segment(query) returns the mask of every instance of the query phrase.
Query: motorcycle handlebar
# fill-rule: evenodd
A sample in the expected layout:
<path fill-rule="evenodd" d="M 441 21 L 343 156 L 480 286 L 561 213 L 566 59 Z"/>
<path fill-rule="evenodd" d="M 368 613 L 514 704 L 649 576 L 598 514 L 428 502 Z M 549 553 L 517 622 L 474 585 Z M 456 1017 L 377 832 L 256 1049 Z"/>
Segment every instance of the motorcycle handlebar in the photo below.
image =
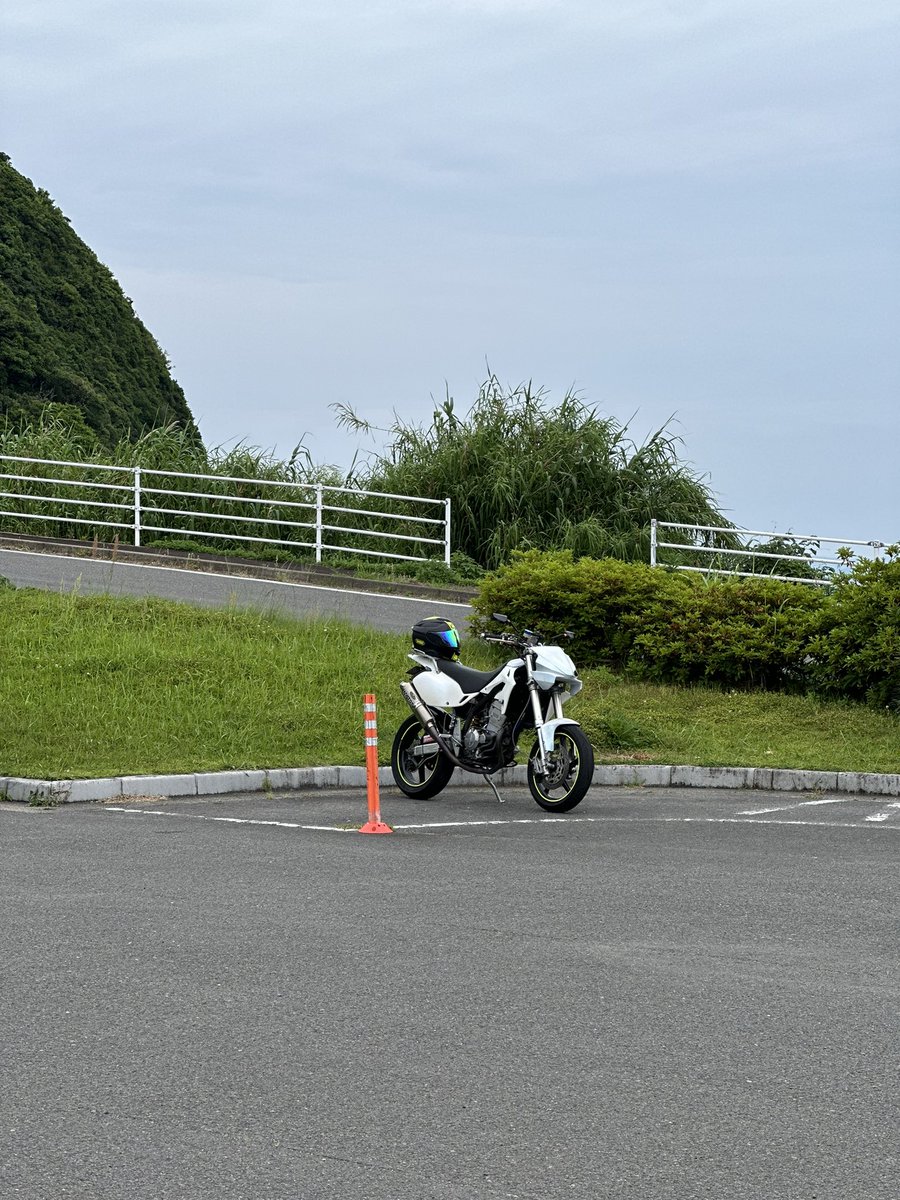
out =
<path fill-rule="evenodd" d="M 520 647 L 525 647 L 543 644 L 541 636 L 537 631 L 525 630 L 521 635 L 499 634 L 492 634 L 485 632 L 480 635 L 481 639 L 489 642 Z M 563 630 L 561 636 L 571 641 L 575 635 L 571 630 Z"/>
<path fill-rule="evenodd" d="M 523 650 L 534 647 L 537 643 L 533 635 L 522 636 L 510 635 L 494 635 L 486 633 L 481 633 L 481 639 L 493 643 L 513 647 L 519 650 Z"/>

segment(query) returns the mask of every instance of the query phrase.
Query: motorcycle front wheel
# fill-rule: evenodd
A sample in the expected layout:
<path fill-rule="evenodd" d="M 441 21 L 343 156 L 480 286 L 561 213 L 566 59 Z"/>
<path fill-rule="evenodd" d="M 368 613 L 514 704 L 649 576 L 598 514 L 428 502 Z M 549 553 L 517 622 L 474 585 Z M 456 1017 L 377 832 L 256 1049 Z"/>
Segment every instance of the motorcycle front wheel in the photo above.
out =
<path fill-rule="evenodd" d="M 391 768 L 394 780 L 399 789 L 408 796 L 425 800 L 430 799 L 443 790 L 453 774 L 455 767 L 430 739 L 416 716 L 411 715 L 401 725 L 394 738 L 391 755 Z"/>
<path fill-rule="evenodd" d="M 540 764 L 539 741 L 535 742 L 529 757 L 527 772 L 528 783 L 532 796 L 538 805 L 547 811 L 564 812 L 569 811 L 578 805 L 586 793 L 592 781 L 594 768 L 594 758 L 592 745 L 580 726 L 572 724 L 557 728 L 553 752 L 549 756 L 547 774 L 539 773 Z"/>

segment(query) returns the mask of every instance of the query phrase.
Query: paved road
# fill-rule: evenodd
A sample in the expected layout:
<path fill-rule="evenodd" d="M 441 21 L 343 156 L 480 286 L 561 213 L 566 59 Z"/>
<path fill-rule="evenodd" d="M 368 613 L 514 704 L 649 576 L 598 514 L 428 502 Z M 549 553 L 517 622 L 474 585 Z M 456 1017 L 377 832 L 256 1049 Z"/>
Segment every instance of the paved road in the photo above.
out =
<path fill-rule="evenodd" d="M 0 574 L 18 586 L 67 591 L 77 588 L 81 593 L 138 596 L 152 595 L 209 607 L 222 607 L 234 602 L 239 606 L 280 610 L 300 617 L 320 613 L 337 614 L 353 622 L 389 632 L 407 633 L 415 621 L 436 612 L 448 616 L 464 631 L 470 610 L 468 605 L 441 600 L 426 600 L 372 593 L 343 591 L 333 588 L 207 573 L 195 570 L 93 560 L 87 558 L 0 549 Z"/>
<path fill-rule="evenodd" d="M 26 1200 L 206 1200 L 346 1200 L 562 1200 L 895 1200 L 899 1192 L 897 907 L 900 813 L 874 798 L 618 789 L 593 791 L 571 817 L 547 822 L 523 790 L 510 791 L 503 808 L 480 786 L 423 805 L 384 791 L 381 808 L 398 832 L 371 838 L 335 828 L 364 820 L 360 793 L 206 799 L 38 810 L 0 805 L 0 970 L 3 974 L 0 1070 L 0 1195 Z"/>

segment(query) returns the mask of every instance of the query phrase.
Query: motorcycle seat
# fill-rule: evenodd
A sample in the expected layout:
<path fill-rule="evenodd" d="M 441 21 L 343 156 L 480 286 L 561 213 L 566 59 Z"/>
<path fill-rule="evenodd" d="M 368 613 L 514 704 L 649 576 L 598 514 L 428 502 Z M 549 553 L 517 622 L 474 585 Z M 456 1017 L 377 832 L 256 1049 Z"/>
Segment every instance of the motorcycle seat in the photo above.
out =
<path fill-rule="evenodd" d="M 467 667 L 460 663 L 446 660 L 439 660 L 439 667 L 440 671 L 456 681 L 466 694 L 478 691 L 495 678 L 505 669 L 505 664 L 492 671 L 485 672 Z"/>

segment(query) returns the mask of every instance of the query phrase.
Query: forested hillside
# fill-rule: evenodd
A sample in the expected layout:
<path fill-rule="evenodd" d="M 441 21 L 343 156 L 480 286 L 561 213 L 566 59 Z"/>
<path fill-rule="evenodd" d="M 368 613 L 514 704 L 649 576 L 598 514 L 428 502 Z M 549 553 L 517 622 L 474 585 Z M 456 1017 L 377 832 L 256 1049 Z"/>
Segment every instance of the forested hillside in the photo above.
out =
<path fill-rule="evenodd" d="M 139 319 L 112 273 L 77 235 L 48 193 L 15 170 L 6 155 L 0 154 L 0 427 L 35 418 L 48 402 L 74 406 L 104 445 L 112 446 L 123 438 L 137 438 L 144 430 L 177 422 L 194 437 L 198 434 L 182 390 L 171 377 L 165 355 Z"/>

